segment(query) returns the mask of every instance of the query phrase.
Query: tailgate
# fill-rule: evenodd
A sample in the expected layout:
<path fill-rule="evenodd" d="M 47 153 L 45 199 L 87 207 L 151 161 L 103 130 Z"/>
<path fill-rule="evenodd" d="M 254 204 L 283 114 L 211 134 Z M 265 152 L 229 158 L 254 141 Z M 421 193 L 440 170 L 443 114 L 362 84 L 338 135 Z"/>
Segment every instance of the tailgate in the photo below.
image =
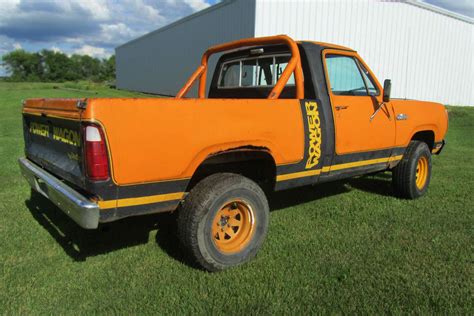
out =
<path fill-rule="evenodd" d="M 33 99 L 26 101 L 23 110 L 24 134 L 26 156 L 30 159 L 57 176 L 80 186 L 84 183 L 82 143 L 81 109 L 76 105 L 84 100 L 72 99 Z"/>

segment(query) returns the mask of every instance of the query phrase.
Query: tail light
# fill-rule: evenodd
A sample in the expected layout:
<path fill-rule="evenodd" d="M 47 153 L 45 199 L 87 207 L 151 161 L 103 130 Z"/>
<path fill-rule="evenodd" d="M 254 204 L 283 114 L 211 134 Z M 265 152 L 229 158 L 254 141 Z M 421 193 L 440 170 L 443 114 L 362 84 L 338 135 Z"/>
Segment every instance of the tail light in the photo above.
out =
<path fill-rule="evenodd" d="M 94 181 L 107 180 L 109 177 L 109 166 L 108 159 L 107 150 L 105 142 L 105 138 L 102 130 L 99 126 L 95 125 L 86 125 L 84 129 L 85 162 L 86 166 L 86 172 L 89 179 Z"/>

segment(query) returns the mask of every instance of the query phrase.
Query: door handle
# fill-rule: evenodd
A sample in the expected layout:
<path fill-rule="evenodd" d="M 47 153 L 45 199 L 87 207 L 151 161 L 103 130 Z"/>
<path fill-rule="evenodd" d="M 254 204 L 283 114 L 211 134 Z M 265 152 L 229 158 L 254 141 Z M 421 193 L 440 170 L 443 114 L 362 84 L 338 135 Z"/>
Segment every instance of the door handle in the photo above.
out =
<path fill-rule="evenodd" d="M 337 111 L 338 110 L 339 112 L 339 110 L 343 110 L 348 108 L 349 107 L 344 105 L 340 105 L 335 107 Z"/>

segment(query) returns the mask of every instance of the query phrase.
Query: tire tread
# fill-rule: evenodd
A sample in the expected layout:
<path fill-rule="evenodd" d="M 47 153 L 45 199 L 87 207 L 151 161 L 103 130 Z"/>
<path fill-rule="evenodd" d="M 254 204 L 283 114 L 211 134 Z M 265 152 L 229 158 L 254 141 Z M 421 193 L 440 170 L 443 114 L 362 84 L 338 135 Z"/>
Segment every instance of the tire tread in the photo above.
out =
<path fill-rule="evenodd" d="M 188 255 L 201 267 L 211 272 L 224 270 L 227 266 L 220 264 L 211 258 L 206 258 L 200 250 L 197 231 L 200 221 L 205 214 L 206 210 L 205 205 L 208 205 L 209 201 L 217 197 L 229 187 L 238 184 L 243 184 L 251 190 L 257 192 L 266 200 L 265 195 L 260 187 L 253 181 L 237 174 L 227 173 L 216 173 L 200 181 L 191 191 L 185 199 L 178 212 L 178 237 L 182 246 Z M 255 255 L 257 248 L 252 256 Z"/>
<path fill-rule="evenodd" d="M 409 199 L 414 199 L 420 196 L 424 193 L 417 190 L 413 180 L 413 164 L 417 162 L 419 155 L 423 153 L 423 151 L 427 151 L 430 160 L 430 153 L 427 144 L 421 141 L 411 141 L 402 159 L 392 171 L 392 181 L 395 193 L 398 197 Z M 431 160 L 430 161 L 429 173 L 431 174 Z M 429 178 L 428 178 L 425 189 L 429 183 Z"/>

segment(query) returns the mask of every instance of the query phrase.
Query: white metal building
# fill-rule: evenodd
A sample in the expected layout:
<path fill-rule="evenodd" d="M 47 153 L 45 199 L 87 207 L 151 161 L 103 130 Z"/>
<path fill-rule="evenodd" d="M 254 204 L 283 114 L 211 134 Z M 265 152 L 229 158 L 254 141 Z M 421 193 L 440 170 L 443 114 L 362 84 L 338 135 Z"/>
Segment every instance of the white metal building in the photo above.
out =
<path fill-rule="evenodd" d="M 241 38 L 286 34 L 296 39 L 321 41 L 348 46 L 358 51 L 377 76 L 380 82 L 387 78 L 392 79 L 392 97 L 427 100 L 456 105 L 474 105 L 474 19 L 469 18 L 419 1 L 359 0 L 226 0 L 116 48 L 117 88 L 168 95 L 174 95 L 198 65 L 203 51 L 209 46 Z"/>

